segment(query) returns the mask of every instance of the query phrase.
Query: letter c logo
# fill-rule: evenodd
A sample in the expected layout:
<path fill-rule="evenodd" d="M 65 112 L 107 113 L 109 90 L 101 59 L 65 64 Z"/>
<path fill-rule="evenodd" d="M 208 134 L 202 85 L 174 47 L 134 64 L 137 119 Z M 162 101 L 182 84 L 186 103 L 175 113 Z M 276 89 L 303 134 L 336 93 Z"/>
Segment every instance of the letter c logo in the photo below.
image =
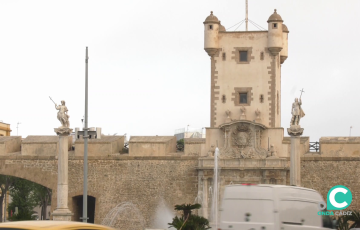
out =
<path fill-rule="evenodd" d="M 329 191 L 327 195 L 327 206 L 328 210 L 341 210 L 346 208 L 351 204 L 352 200 L 352 194 L 350 190 L 346 187 L 342 185 L 339 185 L 332 187 Z"/>
<path fill-rule="evenodd" d="M 346 201 L 345 201 L 341 203 L 336 202 L 335 197 L 336 194 L 340 192 L 344 194 L 345 194 L 349 191 L 348 190 L 343 188 L 337 187 L 339 188 L 336 188 L 330 192 L 329 197 L 330 202 L 334 207 L 339 208 L 343 208 L 348 205 Z"/>

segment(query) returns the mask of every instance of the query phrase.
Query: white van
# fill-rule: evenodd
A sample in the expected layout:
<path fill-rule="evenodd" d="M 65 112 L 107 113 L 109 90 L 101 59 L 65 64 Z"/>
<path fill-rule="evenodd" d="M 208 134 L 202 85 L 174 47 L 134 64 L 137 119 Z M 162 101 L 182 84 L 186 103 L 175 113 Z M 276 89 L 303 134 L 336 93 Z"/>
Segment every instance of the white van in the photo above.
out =
<path fill-rule="evenodd" d="M 264 185 L 266 184 L 256 185 L 251 184 L 249 185 L 232 185 L 226 186 L 219 214 L 220 216 L 219 230 L 306 230 L 325 229 L 334 228 L 331 218 L 327 216 L 318 215 L 319 209 L 319 202 L 324 201 L 319 193 L 315 190 L 299 187 L 279 185 Z"/>

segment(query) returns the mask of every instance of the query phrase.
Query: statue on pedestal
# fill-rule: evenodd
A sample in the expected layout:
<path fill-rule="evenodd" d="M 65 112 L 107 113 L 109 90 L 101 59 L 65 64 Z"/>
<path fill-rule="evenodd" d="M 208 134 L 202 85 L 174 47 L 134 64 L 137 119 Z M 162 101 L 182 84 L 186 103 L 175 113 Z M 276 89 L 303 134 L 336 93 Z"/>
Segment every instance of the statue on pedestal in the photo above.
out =
<path fill-rule="evenodd" d="M 271 143 L 270 148 L 268 152 L 267 158 L 278 158 L 276 152 L 275 148 L 273 144 L 272 145 Z"/>
<path fill-rule="evenodd" d="M 255 112 L 256 117 L 255 121 L 259 123 L 261 122 L 261 117 L 260 119 L 261 112 L 257 109 Z"/>
<path fill-rule="evenodd" d="M 243 106 L 241 106 L 240 111 L 241 115 L 240 113 L 240 120 L 246 120 L 246 116 L 245 111 L 246 113 L 246 108 Z"/>
<path fill-rule="evenodd" d="M 227 118 L 225 119 L 225 123 L 231 122 L 232 121 L 231 116 L 231 111 L 229 110 L 226 111 Z"/>
<path fill-rule="evenodd" d="M 299 101 L 297 97 L 292 105 L 292 109 L 291 111 L 292 117 L 291 121 L 290 126 L 295 125 L 299 125 L 300 119 L 301 118 L 305 116 L 305 114 L 301 107 L 302 104 L 301 99 L 301 97 Z"/>
<path fill-rule="evenodd" d="M 57 116 L 58 119 L 61 123 L 63 125 L 58 128 L 68 128 L 70 127 L 69 118 L 70 116 L 67 114 L 68 110 L 66 106 L 65 105 L 65 101 L 62 100 L 61 103 L 62 104 L 58 106 L 50 97 L 50 99 L 54 102 L 55 106 L 56 109 L 59 110 Z"/>
<path fill-rule="evenodd" d="M 292 105 L 292 111 L 291 109 L 292 117 L 290 124 L 290 128 L 288 128 L 288 134 L 291 136 L 298 136 L 302 135 L 303 131 L 303 127 L 302 129 L 299 124 L 301 118 L 305 116 L 305 114 L 301 107 L 302 103 L 301 101 L 301 97 L 300 95 L 300 99 L 296 98 L 295 97 L 295 101 Z"/>

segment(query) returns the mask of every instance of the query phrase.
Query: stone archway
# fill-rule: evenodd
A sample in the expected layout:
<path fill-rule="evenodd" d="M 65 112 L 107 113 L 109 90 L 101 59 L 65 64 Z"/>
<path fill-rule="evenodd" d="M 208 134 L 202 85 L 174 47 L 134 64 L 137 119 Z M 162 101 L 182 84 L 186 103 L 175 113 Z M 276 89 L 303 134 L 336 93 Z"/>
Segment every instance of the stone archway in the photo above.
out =
<path fill-rule="evenodd" d="M 93 193 L 92 191 L 88 191 L 88 210 L 89 224 L 91 220 L 94 221 L 90 223 L 100 224 L 100 205 L 99 199 L 100 195 L 97 193 Z M 73 214 L 72 221 L 81 221 L 80 217 L 82 217 L 83 194 L 83 190 L 75 192 L 69 193 L 69 208 Z M 93 210 L 89 210 L 92 206 Z"/>
<path fill-rule="evenodd" d="M 34 167 L 27 167 L 26 168 L 27 164 L 23 164 L 24 162 L 20 160 L 16 161 L 12 160 L 0 160 L 0 174 L 3 175 L 11 176 L 27 180 L 38 184 L 48 188 L 52 190 L 51 203 L 51 212 L 56 208 L 57 175 L 50 172 L 47 172 L 40 168 L 35 166 L 37 164 L 33 164 Z M 29 161 L 26 162 L 29 163 Z"/>
<path fill-rule="evenodd" d="M 56 191 L 57 185 L 57 174 L 50 172 L 45 171 L 41 168 L 36 167 L 26 167 L 26 165 L 22 164 L 20 159 L 19 162 L 21 164 L 6 164 L 6 160 L 0 160 L 0 174 L 5 175 L 7 175 L 17 177 L 31 181 L 49 188 L 55 191 Z M 33 165 L 36 165 L 36 161 L 35 164 Z"/>
<path fill-rule="evenodd" d="M 83 195 L 78 195 L 80 196 L 76 196 L 72 197 L 72 205 L 73 221 L 77 221 L 81 222 L 82 221 L 81 217 L 83 216 Z M 87 196 L 87 209 L 88 223 L 94 223 L 95 218 L 96 198 L 92 196 Z"/>
<path fill-rule="evenodd" d="M 44 164 L 38 162 L 34 160 L 16 160 L 16 158 L 8 157 L 12 159 L 5 160 L 1 159 L 0 162 L 0 174 L 5 175 L 12 176 L 24 179 L 39 184 L 52 190 L 51 209 L 51 213 L 56 208 L 57 196 L 57 173 L 50 171 L 44 171 Z"/>

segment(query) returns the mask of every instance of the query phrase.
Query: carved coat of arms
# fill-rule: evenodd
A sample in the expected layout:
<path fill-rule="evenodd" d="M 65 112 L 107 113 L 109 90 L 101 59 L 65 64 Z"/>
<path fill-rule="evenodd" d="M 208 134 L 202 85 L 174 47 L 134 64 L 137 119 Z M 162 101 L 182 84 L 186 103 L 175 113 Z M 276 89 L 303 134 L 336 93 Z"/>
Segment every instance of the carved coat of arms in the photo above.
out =
<path fill-rule="evenodd" d="M 233 124 L 225 129 L 224 128 L 224 132 L 226 132 L 225 139 L 225 147 L 220 149 L 222 157 L 227 158 L 258 158 L 262 159 L 266 158 L 267 151 L 259 146 L 261 136 L 262 129 L 250 123 L 241 122 Z"/>

